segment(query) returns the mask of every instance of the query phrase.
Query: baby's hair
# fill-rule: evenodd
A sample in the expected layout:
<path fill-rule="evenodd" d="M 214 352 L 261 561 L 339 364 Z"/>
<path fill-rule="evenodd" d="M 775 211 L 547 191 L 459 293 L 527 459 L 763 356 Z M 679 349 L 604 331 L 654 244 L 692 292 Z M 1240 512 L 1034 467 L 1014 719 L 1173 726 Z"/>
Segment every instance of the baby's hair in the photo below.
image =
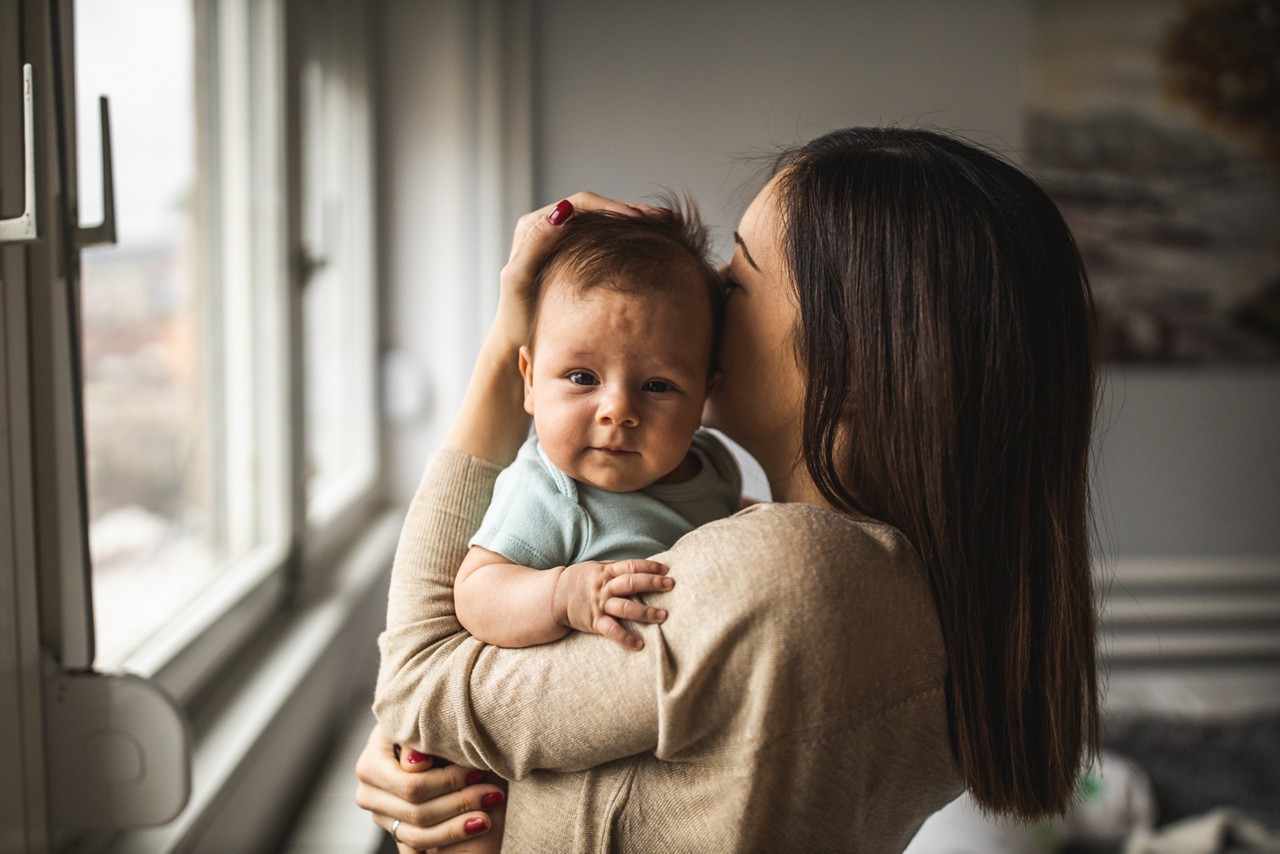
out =
<path fill-rule="evenodd" d="M 658 203 L 669 208 L 672 213 L 634 216 L 598 211 L 579 211 L 563 226 L 564 234 L 544 261 L 534 280 L 533 326 L 535 330 L 544 287 L 554 278 L 569 284 L 580 294 L 600 286 L 629 295 L 658 293 L 686 286 L 691 279 L 700 283 L 707 293 L 712 317 L 712 370 L 716 369 L 724 291 L 723 281 L 708 257 L 709 232 L 691 201 L 664 197 Z"/>

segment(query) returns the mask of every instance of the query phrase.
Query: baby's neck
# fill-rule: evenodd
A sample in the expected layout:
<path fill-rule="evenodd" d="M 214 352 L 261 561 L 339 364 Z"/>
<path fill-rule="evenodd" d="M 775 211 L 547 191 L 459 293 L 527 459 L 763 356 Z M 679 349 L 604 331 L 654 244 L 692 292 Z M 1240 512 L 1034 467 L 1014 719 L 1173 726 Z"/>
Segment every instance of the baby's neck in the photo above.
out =
<path fill-rule="evenodd" d="M 701 463 L 697 455 L 690 451 L 679 465 L 673 471 L 654 482 L 658 484 L 676 484 L 685 482 L 696 476 L 701 470 Z"/>

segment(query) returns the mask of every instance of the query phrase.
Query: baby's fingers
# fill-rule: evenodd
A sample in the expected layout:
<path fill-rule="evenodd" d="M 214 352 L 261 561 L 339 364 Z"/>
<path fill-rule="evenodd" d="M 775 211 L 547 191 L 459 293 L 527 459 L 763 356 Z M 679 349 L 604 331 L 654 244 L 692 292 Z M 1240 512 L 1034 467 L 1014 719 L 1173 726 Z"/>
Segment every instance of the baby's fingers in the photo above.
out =
<path fill-rule="evenodd" d="M 625 559 L 613 561 L 602 561 L 601 565 L 607 570 L 609 574 L 615 577 L 638 573 L 661 576 L 667 573 L 668 567 L 664 564 L 655 561 L 643 559 Z"/>
<path fill-rule="evenodd" d="M 667 617 L 667 611 L 663 609 L 649 606 L 631 599 L 621 598 L 611 598 L 606 601 L 604 609 L 606 614 L 619 619 L 635 622 L 654 623 L 662 623 Z"/>
<path fill-rule="evenodd" d="M 595 632 L 631 650 L 641 650 L 644 645 L 643 640 L 627 631 L 612 617 L 605 615 L 601 615 L 594 621 L 593 628 Z"/>
<path fill-rule="evenodd" d="M 604 591 L 609 595 L 615 597 L 626 597 L 644 593 L 664 592 L 672 589 L 675 583 L 674 579 L 663 575 L 658 575 L 641 572 L 615 576 L 605 584 Z"/>

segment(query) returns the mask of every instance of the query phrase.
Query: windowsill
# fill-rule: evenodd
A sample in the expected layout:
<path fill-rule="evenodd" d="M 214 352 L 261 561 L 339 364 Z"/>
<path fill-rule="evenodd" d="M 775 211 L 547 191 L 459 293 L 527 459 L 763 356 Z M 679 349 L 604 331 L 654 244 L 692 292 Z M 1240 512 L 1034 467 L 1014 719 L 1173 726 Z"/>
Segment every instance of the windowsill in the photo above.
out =
<path fill-rule="evenodd" d="M 377 664 L 376 636 L 383 626 L 389 569 L 403 515 L 387 511 L 368 525 L 363 536 L 341 557 L 331 585 L 310 595 L 287 612 L 287 621 L 272 625 L 238 654 L 225 676 L 193 715 L 194 756 L 191 800 L 178 818 L 164 826 L 120 834 L 100 847 L 109 852 L 167 852 L 179 850 L 279 851 L 290 829 L 287 817 L 294 816 L 332 756 L 334 744 L 348 732 L 353 712 L 370 703 Z"/>

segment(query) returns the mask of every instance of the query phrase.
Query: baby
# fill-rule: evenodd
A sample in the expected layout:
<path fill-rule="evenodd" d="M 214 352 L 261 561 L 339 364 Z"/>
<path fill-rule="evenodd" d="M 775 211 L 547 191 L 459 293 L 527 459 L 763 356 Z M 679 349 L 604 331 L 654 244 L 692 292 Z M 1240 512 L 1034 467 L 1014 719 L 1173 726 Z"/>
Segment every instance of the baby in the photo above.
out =
<path fill-rule="evenodd" d="M 684 533 L 740 509 L 741 474 L 725 445 L 699 428 L 704 400 L 718 378 L 714 364 L 724 284 L 706 259 L 707 234 L 692 209 L 683 215 L 633 217 L 591 212 L 577 213 L 537 276 L 531 340 L 519 352 L 525 408 L 533 417 L 535 433 L 496 482 L 492 503 L 455 580 L 456 611 L 463 626 L 478 639 L 500 647 L 525 647 L 557 640 L 572 630 L 599 633 L 631 649 L 643 648 L 643 640 L 620 626 L 618 619 L 659 624 L 667 613 L 632 600 L 635 594 L 671 589 L 663 566 L 640 558 L 667 550 Z"/>

